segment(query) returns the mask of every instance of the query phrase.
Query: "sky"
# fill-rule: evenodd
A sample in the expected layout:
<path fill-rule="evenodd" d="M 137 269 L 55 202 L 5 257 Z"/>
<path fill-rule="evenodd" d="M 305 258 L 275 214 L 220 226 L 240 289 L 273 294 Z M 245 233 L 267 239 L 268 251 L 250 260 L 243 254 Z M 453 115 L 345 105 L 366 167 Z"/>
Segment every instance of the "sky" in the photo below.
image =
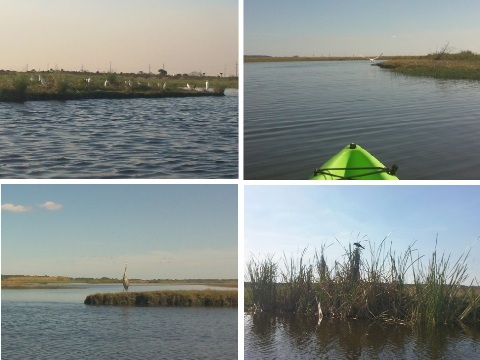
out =
<path fill-rule="evenodd" d="M 480 23 L 478 19 L 480 12 L 480 2 L 476 0 L 453 1 L 449 0 L 405 0 L 401 1 L 347 0 L 332 1 L 328 0 L 244 0 L 244 55 L 297 56 L 374 56 L 382 53 L 386 55 L 425 55 L 439 50 L 448 43 L 450 49 L 457 51 L 468 50 L 480 53 Z"/>
<path fill-rule="evenodd" d="M 0 0 L 0 46 L 2 54 L 0 58 L 0 69 L 23 71 L 27 69 L 45 70 L 49 69 L 82 70 L 105 72 L 111 70 L 117 72 L 149 72 L 156 73 L 164 66 L 168 74 L 200 72 L 213 76 L 223 73 L 228 76 L 235 75 L 238 58 L 238 0 L 48 0 L 44 1 L 30 0 Z"/>
<path fill-rule="evenodd" d="M 238 270 L 238 198 L 236 185 L 1 185 L 1 274 L 43 275 L 98 278 L 102 277 L 121 278 L 127 262 L 129 278 L 156 279 L 236 279 Z"/>
<path fill-rule="evenodd" d="M 344 255 L 350 244 L 359 241 L 366 248 L 365 253 L 368 260 L 371 246 L 378 249 L 381 241 L 386 238 L 386 243 L 396 254 L 405 253 L 409 245 L 418 250 L 417 254 L 425 256 L 425 267 L 435 250 L 435 244 L 437 240 L 437 254 L 451 255 L 451 262 L 455 261 L 463 254 L 470 251 L 467 263 L 470 280 L 476 279 L 480 282 L 480 186 L 402 185 L 391 186 L 385 185 L 363 185 L 265 186 L 245 186 L 244 222 L 245 226 L 244 234 L 245 242 L 244 258 L 246 264 L 254 257 L 260 259 L 270 256 L 282 265 L 284 253 L 288 258 L 299 259 L 301 252 L 307 248 L 306 259 L 313 259 L 313 254 L 324 246 L 327 263 L 331 264 Z"/>

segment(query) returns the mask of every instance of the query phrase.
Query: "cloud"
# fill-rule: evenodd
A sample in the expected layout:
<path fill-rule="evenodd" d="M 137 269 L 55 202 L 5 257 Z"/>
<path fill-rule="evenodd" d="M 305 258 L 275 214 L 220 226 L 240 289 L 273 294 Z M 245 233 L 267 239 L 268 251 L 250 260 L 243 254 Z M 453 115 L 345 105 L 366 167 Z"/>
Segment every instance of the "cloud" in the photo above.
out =
<path fill-rule="evenodd" d="M 32 209 L 31 207 L 20 205 L 15 205 L 10 203 L 6 203 L 1 205 L 1 210 L 15 213 L 22 213 L 31 211 Z"/>
<path fill-rule="evenodd" d="M 56 203 L 52 201 L 47 201 L 43 204 L 38 206 L 47 210 L 54 211 L 60 210 L 63 206 L 63 205 Z"/>

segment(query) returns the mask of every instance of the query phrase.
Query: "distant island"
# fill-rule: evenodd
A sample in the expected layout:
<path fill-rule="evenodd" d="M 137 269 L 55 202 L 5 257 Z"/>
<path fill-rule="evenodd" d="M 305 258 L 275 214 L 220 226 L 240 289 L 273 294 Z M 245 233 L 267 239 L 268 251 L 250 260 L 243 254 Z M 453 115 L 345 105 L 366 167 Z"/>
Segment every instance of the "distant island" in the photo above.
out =
<path fill-rule="evenodd" d="M 238 88 L 238 77 L 208 76 L 201 74 L 187 74 L 167 75 L 166 72 L 161 72 L 157 75 L 144 73 L 132 74 L 109 72 L 108 73 L 56 70 L 52 69 L 48 71 L 38 71 L 32 70 L 24 72 L 19 72 L 7 70 L 0 70 L 0 102 L 17 102 L 47 100 L 109 99 L 142 98 L 218 96 L 223 96 L 226 88 Z"/>
<path fill-rule="evenodd" d="M 64 284 L 122 284 L 122 279 L 104 277 L 100 278 L 75 278 L 64 276 L 50 276 L 12 275 L 1 275 L 1 289 L 23 289 L 50 288 L 48 289 L 64 288 L 69 285 L 61 285 Z M 144 285 L 153 284 L 162 285 L 200 285 L 220 287 L 238 287 L 238 279 L 155 279 L 148 280 L 138 279 L 130 279 L 130 285 Z"/>

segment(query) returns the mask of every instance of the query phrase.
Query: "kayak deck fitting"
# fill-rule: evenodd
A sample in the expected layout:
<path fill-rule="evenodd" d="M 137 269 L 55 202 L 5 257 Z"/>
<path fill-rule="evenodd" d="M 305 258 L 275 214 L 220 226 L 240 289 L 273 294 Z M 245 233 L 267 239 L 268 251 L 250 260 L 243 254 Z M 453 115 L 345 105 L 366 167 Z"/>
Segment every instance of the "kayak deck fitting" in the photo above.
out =
<path fill-rule="evenodd" d="M 395 174 L 398 168 L 395 164 L 388 168 L 366 150 L 354 143 L 351 143 L 330 159 L 321 167 L 314 170 L 314 174 L 310 178 L 310 180 L 399 180 Z"/>

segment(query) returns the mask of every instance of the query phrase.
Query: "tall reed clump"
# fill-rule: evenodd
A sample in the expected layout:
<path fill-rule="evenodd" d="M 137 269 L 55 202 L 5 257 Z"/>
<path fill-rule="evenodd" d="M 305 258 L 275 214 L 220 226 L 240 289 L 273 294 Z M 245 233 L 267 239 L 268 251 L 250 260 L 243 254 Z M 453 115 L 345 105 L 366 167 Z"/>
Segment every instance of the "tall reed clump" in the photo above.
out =
<path fill-rule="evenodd" d="M 414 247 L 415 243 L 408 246 L 405 252 L 397 254 L 384 238 L 379 245 L 369 242 L 365 249 L 358 245 L 343 248 L 344 254 L 332 264 L 328 263 L 323 245 L 319 254 L 316 250 L 314 259 L 306 259 L 307 248 L 295 258 L 284 255 L 281 262 L 275 262 L 272 255 L 263 260 L 252 258 L 247 266 L 245 306 L 252 305 L 265 311 L 271 310 L 310 314 L 316 313 L 319 303 L 324 316 L 343 318 L 376 319 L 380 320 L 434 326 L 459 321 L 472 323 L 480 321 L 480 291 L 476 287 L 463 285 L 467 279 L 467 260 L 470 252 L 465 253 L 454 262 L 444 254 L 438 256 L 436 246 L 427 266 L 422 263 L 423 256 Z"/>
<path fill-rule="evenodd" d="M 414 269 L 415 299 L 412 311 L 412 318 L 416 323 L 436 325 L 441 324 L 445 324 L 457 319 L 463 318 L 464 319 L 468 318 L 468 310 L 469 306 L 465 306 L 468 298 L 463 290 L 462 284 L 467 278 L 467 266 L 465 260 L 469 257 L 469 252 L 463 254 L 451 267 L 450 257 L 443 254 L 439 257 L 435 246 L 434 251 L 427 267 L 425 268 L 420 264 L 417 269 Z"/>
<path fill-rule="evenodd" d="M 315 308 L 314 298 L 315 300 L 315 292 L 314 285 L 315 281 L 313 267 L 311 264 L 307 264 L 304 260 L 306 250 L 305 248 L 297 261 L 292 258 L 288 259 L 285 253 L 283 258 L 285 271 L 281 272 L 282 285 L 279 289 L 279 298 L 281 302 L 278 306 L 283 310 L 287 311 L 310 312 Z"/>
<path fill-rule="evenodd" d="M 252 257 L 247 265 L 247 274 L 246 279 L 249 285 L 246 288 L 246 294 L 249 298 L 249 304 L 254 306 L 259 310 L 277 310 L 277 272 L 278 266 L 273 260 L 273 256 L 268 256 L 262 260 Z"/>

